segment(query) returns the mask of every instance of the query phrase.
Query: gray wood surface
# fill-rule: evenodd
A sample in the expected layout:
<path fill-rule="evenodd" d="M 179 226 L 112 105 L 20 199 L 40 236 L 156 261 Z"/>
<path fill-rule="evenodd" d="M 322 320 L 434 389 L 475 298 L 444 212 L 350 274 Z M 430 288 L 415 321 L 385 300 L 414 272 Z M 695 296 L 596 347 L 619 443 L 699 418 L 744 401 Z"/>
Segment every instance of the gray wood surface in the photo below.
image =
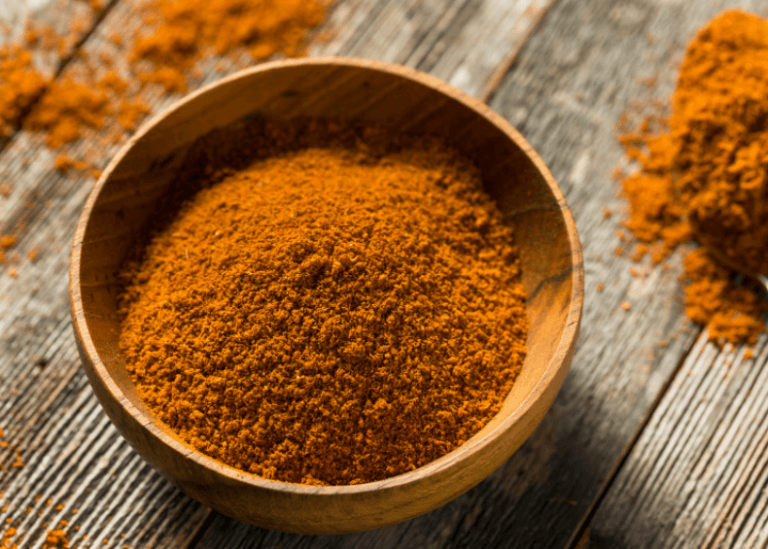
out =
<path fill-rule="evenodd" d="M 768 542 L 768 379 L 766 337 L 761 337 L 755 359 L 745 359 L 743 349 L 721 352 L 701 338 L 697 342 L 616 480 L 594 519 L 590 533 L 593 548 L 652 547 L 687 547 L 708 548 L 765 547 Z"/>
<path fill-rule="evenodd" d="M 581 234 L 586 268 L 586 299 L 579 348 L 566 383 L 550 414 L 523 448 L 485 482 L 458 499 L 422 517 L 381 530 L 346 536 L 297 536 L 259 529 L 210 513 L 154 473 L 125 444 L 103 414 L 80 369 L 69 322 L 67 279 L 69 242 L 92 179 L 62 175 L 52 170 L 54 156 L 36 136 L 21 131 L 0 154 L 0 181 L 12 182 L 12 195 L 0 198 L 0 233 L 10 232 L 21 219 L 29 225 L 15 250 L 19 262 L 0 265 L 0 422 L 8 448 L 0 447 L 0 489 L 3 499 L 0 521 L 10 518 L 20 530 L 19 547 L 42 547 L 44 530 L 69 519 L 70 541 L 104 547 L 314 548 L 371 547 L 573 547 L 580 538 L 584 547 L 756 547 L 768 543 L 768 413 L 765 365 L 768 360 L 768 340 L 761 338 L 755 359 L 742 361 L 743 349 L 718 352 L 683 318 L 678 285 L 679 255 L 656 269 L 644 264 L 639 277 L 630 274 L 631 260 L 614 254 L 623 203 L 609 173 L 625 160 L 614 138 L 616 120 L 635 98 L 667 98 L 675 86 L 675 69 L 694 30 L 727 4 L 723 1 L 609 0 L 340 0 L 327 25 L 336 31 L 331 43 L 314 45 L 310 54 L 357 55 L 402 63 L 426 70 L 477 96 L 492 99 L 490 105 L 514 124 L 540 153 L 565 192 Z M 99 52 L 112 30 L 136 24 L 123 0 L 118 0 L 85 44 L 88 51 Z M 734 4 L 768 15 L 768 0 L 737 0 Z M 64 18 L 66 4 L 46 4 L 45 17 Z M 72 152 L 94 151 L 97 134 L 72 146 Z M 158 97 L 152 106 L 156 112 L 173 99 Z M 30 263 L 25 254 L 39 247 L 40 260 Z M 658 77 L 658 87 L 650 88 L 641 81 L 648 76 Z M 219 77 L 210 69 L 195 87 Z M 12 17 L 15 12 L 0 5 L 0 17 Z M 115 148 L 100 150 L 103 165 Z M 12 467 L 19 455 L 26 466 Z"/>
<path fill-rule="evenodd" d="M 498 70 L 504 71 L 531 33 L 536 28 L 554 0 L 485 0 L 435 1 L 427 2 L 416 0 L 383 2 L 379 0 L 347 0 L 338 4 L 329 23 L 338 32 L 330 44 L 318 45 L 311 49 L 312 55 L 339 55 L 369 58 L 412 66 L 439 77 L 467 93 L 485 99 L 498 84 Z"/>
<path fill-rule="evenodd" d="M 732 488 L 748 490 L 749 481 L 729 477 L 717 485 L 695 487 L 695 483 L 681 484 L 693 464 L 684 459 L 699 433 L 691 433 L 682 426 L 698 423 L 705 433 L 707 416 L 719 417 L 717 407 L 742 407 L 749 389 L 731 391 L 719 401 L 699 402 L 690 392 L 682 401 L 676 386 L 696 383 L 688 376 L 691 347 L 699 348 L 706 337 L 694 330 L 672 341 L 670 335 L 684 325 L 658 315 L 665 306 L 679 310 L 680 293 L 676 288 L 680 256 L 638 278 L 627 274 L 632 263 L 615 255 L 617 215 L 605 221 L 600 212 L 607 205 L 616 213 L 623 203 L 614 196 L 616 185 L 608 183 L 610 169 L 624 161 L 613 139 L 617 118 L 636 99 L 668 99 L 675 85 L 676 68 L 697 28 L 727 6 L 738 6 L 767 14 L 767 2 L 671 2 L 655 1 L 607 2 L 566 0 L 557 4 L 540 30 L 526 46 L 532 57 L 522 57 L 492 104 L 525 134 L 555 173 L 572 208 L 584 245 L 588 289 L 601 280 L 607 289 L 601 294 L 587 294 L 584 327 L 572 374 L 561 394 L 563 427 L 569 441 L 562 458 L 550 459 L 550 467 L 562 472 L 563 484 L 575 484 L 583 472 L 596 478 L 605 474 L 611 453 L 619 458 L 620 432 L 627 434 L 639 423 L 645 445 L 633 447 L 626 462 L 613 464 L 622 470 L 605 500 L 596 499 L 600 511 L 590 529 L 588 547 L 655 547 L 667 542 L 671 523 L 676 525 L 674 547 L 701 547 L 704 540 L 721 547 L 701 532 L 727 530 L 728 513 L 716 509 L 715 501 L 737 497 Z M 726 472 L 730 459 L 748 460 L 758 439 L 747 430 L 751 419 L 737 417 L 733 433 L 743 432 L 743 446 L 725 457 L 722 439 L 709 441 L 712 454 L 704 467 Z M 673 490 L 658 484 L 658 477 L 646 476 L 629 490 L 625 482 L 636 481 L 640 470 L 652 467 L 675 472 Z M 644 410 L 663 385 L 665 376 L 673 384 L 647 424 Z M 625 332 L 623 322 L 610 316 L 610 299 L 614 307 L 624 300 L 632 305 L 624 316 L 633 326 Z M 677 427 L 662 443 L 655 422 Z M 765 512 L 758 506 L 742 515 L 742 520 L 758 519 Z M 741 542 L 765 525 L 758 522 L 745 530 Z M 550 23 L 562 33 L 548 41 L 545 30 Z M 648 77 L 658 78 L 658 87 L 649 88 L 642 81 Z M 760 356 L 746 366 L 759 369 L 766 361 Z M 602 331 L 604 344 L 593 348 L 593 337 Z M 753 465 L 745 465 L 749 475 L 760 474 Z M 664 406 L 676 409 L 677 417 L 670 417 Z M 653 343 L 662 340 L 671 341 L 665 349 Z M 734 543 L 728 547 L 752 547 L 757 545 Z M 689 505 L 694 498 L 699 505 L 693 513 Z M 606 361 L 605 350 L 615 355 Z M 676 362 L 687 360 L 676 369 Z"/>
<path fill-rule="evenodd" d="M 768 543 L 768 386 L 766 382 L 766 336 L 759 339 L 753 360 L 744 358 L 745 348 L 727 348 L 721 352 L 702 333 L 695 341 L 683 364 L 600 506 L 590 528 L 591 547 L 602 548 L 683 547 L 710 548 L 765 547 Z M 740 7 L 768 17 L 768 1 L 708 2 L 704 4 L 656 5 L 649 15 L 647 26 L 656 38 L 654 44 L 646 46 L 633 69 L 642 74 L 654 74 L 664 81 L 674 80 L 676 62 L 681 58 L 683 42 L 692 38 L 699 27 L 725 7 Z M 662 100 L 667 95 L 658 91 L 654 95 Z"/>
<path fill-rule="evenodd" d="M 630 274 L 631 260 L 613 253 L 621 243 L 617 236 L 624 201 L 616 197 L 617 185 L 611 178 L 612 169 L 623 162 L 623 153 L 614 138 L 616 121 L 634 99 L 649 96 L 633 61 L 649 53 L 648 33 L 655 31 L 648 22 L 660 4 L 651 2 L 587 2 L 560 1 L 525 49 L 518 63 L 496 95 L 491 105 L 518 127 L 548 163 L 572 207 L 584 248 L 587 289 L 582 334 L 572 370 L 555 407 L 558 439 L 547 466 L 557 475 L 557 481 L 532 488 L 521 505 L 541 506 L 560 490 L 564 497 L 577 502 L 580 513 L 587 513 L 618 465 L 669 379 L 674 375 L 696 332 L 682 317 L 677 280 L 678 268 L 674 257 L 668 269 L 642 266 L 643 277 Z M 550 528 L 559 528 L 551 547 L 565 547 L 579 521 L 554 512 Z M 669 93 L 674 85 L 674 77 L 659 80 L 659 94 Z M 614 214 L 606 220 L 602 213 L 607 206 Z M 536 521 L 535 512 L 526 514 L 527 521 Z M 670 341 L 668 347 L 658 347 L 662 340 Z M 597 284 L 604 284 L 605 290 L 598 294 Z M 661 64 L 671 61 L 662 55 Z M 624 311 L 623 302 L 632 308 Z"/>
<path fill-rule="evenodd" d="M 13 541 L 21 547 L 43 547 L 46 532 L 68 519 L 69 542 L 114 547 L 174 546 L 190 540 L 209 512 L 157 476 L 125 443 L 106 418 L 81 371 L 70 324 L 67 292 L 69 247 L 76 222 L 93 180 L 76 174 L 66 177 L 53 170 L 55 154 L 46 148 L 40 137 L 21 131 L 0 154 L 0 180 L 10 183 L 13 190 L 9 197 L 0 199 L 0 234 L 14 233 L 20 221 L 27 225 L 6 264 L 0 266 L 0 378 L 5 389 L 0 404 L 0 423 L 8 448 L 0 449 L 0 462 L 2 466 L 3 522 L 9 520 L 19 532 Z M 51 2 L 39 8 L 46 18 L 55 18 L 52 9 L 63 20 L 71 14 L 68 3 Z M 87 47 L 93 51 L 102 48 L 106 38 L 106 20 L 89 39 Z M 84 140 L 69 149 L 81 152 L 92 149 L 94 143 Z M 109 12 L 111 20 L 124 18 L 127 11 L 119 7 Z M 40 249 L 40 258 L 34 263 L 26 258 L 32 249 Z M 25 467 L 10 466 L 19 454 Z M 105 157 L 97 161 L 103 165 L 114 148 L 103 151 Z"/>

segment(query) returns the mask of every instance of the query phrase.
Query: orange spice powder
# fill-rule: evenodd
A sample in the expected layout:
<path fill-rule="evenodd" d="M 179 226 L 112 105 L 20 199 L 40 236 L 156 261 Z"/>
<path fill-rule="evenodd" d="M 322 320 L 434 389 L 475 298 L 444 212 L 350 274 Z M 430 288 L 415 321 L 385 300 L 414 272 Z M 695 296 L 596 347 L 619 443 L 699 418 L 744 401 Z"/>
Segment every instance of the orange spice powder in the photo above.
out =
<path fill-rule="evenodd" d="M 200 74 L 199 62 L 214 56 L 258 62 L 276 55 L 294 56 L 303 54 L 314 29 L 324 20 L 331 1 L 309 0 L 132 0 L 128 2 L 134 18 L 143 22 L 138 31 L 114 32 L 109 42 L 114 50 L 88 56 L 84 50 L 74 48 L 82 35 L 106 7 L 106 2 L 94 0 L 86 4 L 78 4 L 67 33 L 61 34 L 50 27 L 28 21 L 22 37 L 0 48 L 0 138 L 8 138 L 21 128 L 39 134 L 56 154 L 53 167 L 62 173 L 97 176 L 105 160 L 102 146 L 91 147 L 75 156 L 67 146 L 84 137 L 91 139 L 100 131 L 99 140 L 109 145 L 123 141 L 150 111 L 149 100 L 157 97 L 158 93 L 184 93 L 191 79 Z M 73 59 L 61 74 L 55 74 L 68 55 Z M 44 59 L 46 68 L 37 65 Z"/>
<path fill-rule="evenodd" d="M 706 244 L 759 273 L 768 267 L 765 251 L 768 247 L 768 77 L 768 21 L 752 14 L 733 10 L 724 12 L 707 24 L 690 43 L 680 70 L 669 119 L 656 115 L 644 119 L 637 131 L 624 131 L 619 138 L 630 158 L 637 161 L 641 169 L 623 179 L 622 184 L 631 209 L 625 225 L 646 248 L 654 262 L 659 262 L 680 244 L 703 238 Z M 762 318 L 768 307 L 763 299 L 746 286 L 736 284 L 731 271 L 719 264 L 702 247 L 687 253 L 684 261 L 685 301 L 687 315 L 695 322 L 707 326 L 710 339 L 721 345 L 726 342 L 754 344 L 758 334 L 765 330 Z"/>
<path fill-rule="evenodd" d="M 323 21 L 328 3 L 315 0 L 206 0 L 155 0 L 144 4 L 144 19 L 148 26 L 147 32 L 136 40 L 129 58 L 142 82 L 161 84 L 167 92 L 185 93 L 190 71 L 201 58 L 212 55 L 223 56 L 247 52 L 255 62 L 266 60 L 278 52 L 290 57 L 300 55 L 308 45 L 307 30 L 316 27 Z"/>
<path fill-rule="evenodd" d="M 282 124 L 257 121 L 233 134 L 216 132 L 197 146 L 208 159 L 213 150 L 237 159 L 260 153 L 262 157 L 237 169 L 224 168 L 152 239 L 141 262 L 129 264 L 125 274 L 129 282 L 123 300 L 120 347 L 142 400 L 189 445 L 226 464 L 266 478 L 305 484 L 344 485 L 375 481 L 410 471 L 446 454 L 473 436 L 497 413 L 523 363 L 528 323 L 513 232 L 483 189 L 479 172 L 471 163 L 435 139 L 391 136 L 374 128 L 353 128 L 325 122 Z M 180 182 L 205 179 L 191 172 L 180 175 Z M 192 166 L 212 167 L 199 159 L 188 162 Z"/>

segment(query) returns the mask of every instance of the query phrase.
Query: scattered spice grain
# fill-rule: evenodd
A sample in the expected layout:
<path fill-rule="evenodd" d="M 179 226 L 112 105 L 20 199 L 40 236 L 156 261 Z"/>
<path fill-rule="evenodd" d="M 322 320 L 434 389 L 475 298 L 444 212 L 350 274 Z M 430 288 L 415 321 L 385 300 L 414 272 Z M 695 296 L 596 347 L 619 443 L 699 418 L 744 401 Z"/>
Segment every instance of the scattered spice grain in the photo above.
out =
<path fill-rule="evenodd" d="M 124 141 L 150 111 L 150 102 L 157 100 L 159 93 L 185 92 L 190 81 L 200 76 L 200 62 L 214 56 L 225 56 L 245 64 L 261 61 L 279 53 L 290 57 L 304 54 L 314 30 L 324 19 L 332 0 L 291 0 L 279 2 L 262 0 L 126 0 L 131 19 L 144 22 L 112 34 L 109 51 L 91 54 L 76 46 L 91 25 L 107 6 L 107 2 L 69 3 L 71 25 L 62 33 L 50 27 L 27 19 L 20 37 L 7 36 L 7 43 L 0 48 L 0 139 L 9 139 L 19 128 L 40 135 L 56 154 L 54 168 L 63 174 L 98 177 L 111 145 Z M 103 141 L 105 146 L 86 146 L 77 150 L 67 146 L 85 136 Z"/>
<path fill-rule="evenodd" d="M 68 526 L 67 521 L 62 521 L 57 528 L 47 531 L 45 543 L 43 546 L 44 549 L 66 549 L 69 547 L 69 543 L 65 529 Z"/>
<path fill-rule="evenodd" d="M 37 262 L 37 261 L 40 257 L 40 249 L 36 247 L 34 248 L 28 252 L 27 256 L 30 262 L 33 263 Z"/>
<path fill-rule="evenodd" d="M 205 56 L 213 52 L 219 57 L 246 50 L 255 62 L 262 61 L 280 52 L 290 57 L 300 55 L 307 46 L 307 31 L 318 26 L 323 21 L 328 3 L 315 0 L 283 0 L 279 3 L 269 0 L 187 0 L 180 2 L 173 0 L 155 0 L 145 6 L 144 20 L 147 25 L 147 32 L 135 41 L 129 59 L 137 67 L 138 77 L 143 82 L 161 84 L 167 92 L 186 92 L 191 69 Z M 142 60 L 149 68 L 142 67 Z"/>
<path fill-rule="evenodd" d="M 12 527 L 5 530 L 0 538 L 0 549 L 18 549 L 17 544 L 13 543 L 13 539 L 17 534 L 17 530 Z"/>
<path fill-rule="evenodd" d="M 737 10 L 724 11 L 702 28 L 690 43 L 680 69 L 677 86 L 672 102 L 672 114 L 667 120 L 657 114 L 646 118 L 637 131 L 626 131 L 619 137 L 629 158 L 638 161 L 640 170 L 622 179 L 623 188 L 630 205 L 629 216 L 625 223 L 639 241 L 646 244 L 653 261 L 658 263 L 680 244 L 703 238 L 707 244 L 757 272 L 768 269 L 768 260 L 764 252 L 768 247 L 768 124 L 768 21 L 752 14 Z M 687 316 L 695 322 L 707 326 L 710 340 L 722 346 L 725 342 L 754 344 L 758 334 L 766 330 L 762 318 L 768 307 L 752 290 L 733 281 L 731 272 L 716 261 L 702 247 L 688 252 L 684 260 L 685 302 Z"/>
<path fill-rule="evenodd" d="M 150 408 L 188 444 L 225 464 L 270 479 L 307 484 L 344 485 L 379 480 L 413 470 L 451 451 L 475 434 L 497 413 L 523 362 L 528 323 L 512 231 L 483 190 L 478 168 L 436 139 L 392 136 L 378 129 L 319 121 L 280 123 L 258 120 L 238 136 L 215 133 L 199 148 L 208 156 L 248 157 L 239 147 L 266 148 L 269 155 L 214 175 L 215 184 L 203 189 L 150 241 L 143 261 L 127 266 L 128 285 L 123 298 L 120 347 L 139 393 Z"/>
<path fill-rule="evenodd" d="M 15 235 L 0 235 L 0 246 L 3 250 L 7 250 L 11 248 L 15 245 L 17 240 Z"/>

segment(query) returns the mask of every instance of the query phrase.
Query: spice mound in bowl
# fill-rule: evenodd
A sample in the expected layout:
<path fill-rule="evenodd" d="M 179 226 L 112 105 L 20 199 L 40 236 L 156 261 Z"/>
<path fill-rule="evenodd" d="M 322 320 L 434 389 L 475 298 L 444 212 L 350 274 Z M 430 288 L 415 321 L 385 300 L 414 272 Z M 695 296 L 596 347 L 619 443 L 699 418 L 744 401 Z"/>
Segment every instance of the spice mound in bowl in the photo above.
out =
<path fill-rule="evenodd" d="M 556 182 L 526 140 L 488 107 L 430 76 L 399 66 L 357 59 L 317 58 L 269 63 L 243 71 L 192 94 L 146 124 L 114 158 L 87 199 L 74 239 L 70 272 L 70 294 L 75 337 L 90 384 L 116 428 L 146 461 L 190 496 L 225 515 L 268 528 L 312 534 L 354 532 L 413 518 L 453 499 L 487 477 L 524 443 L 553 403 L 570 365 L 579 329 L 583 291 L 581 251 L 573 220 Z"/>
<path fill-rule="evenodd" d="M 270 155 L 240 169 L 204 166 L 193 156 L 180 178 L 200 180 L 204 186 L 152 239 L 141 261 L 127 266 L 120 343 L 129 372 L 148 408 L 192 447 L 230 466 L 270 479 L 305 484 L 344 485 L 375 481 L 410 471 L 446 454 L 470 438 L 497 413 L 523 363 L 528 322 L 512 230 L 482 187 L 481 175 L 472 163 L 434 138 L 397 138 L 375 128 L 316 121 L 281 123 L 257 119 L 228 133 L 217 132 L 194 145 L 205 150 L 223 139 L 244 158 L 258 155 L 258 144 L 272 137 Z"/>

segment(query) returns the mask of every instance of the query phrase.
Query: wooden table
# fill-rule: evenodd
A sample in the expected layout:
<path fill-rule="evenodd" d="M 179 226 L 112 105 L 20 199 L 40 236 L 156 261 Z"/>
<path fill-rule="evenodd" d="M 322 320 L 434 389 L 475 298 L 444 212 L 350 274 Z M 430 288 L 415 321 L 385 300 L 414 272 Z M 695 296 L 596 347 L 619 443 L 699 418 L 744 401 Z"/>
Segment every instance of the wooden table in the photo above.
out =
<path fill-rule="evenodd" d="M 679 254 L 657 268 L 642 264 L 638 277 L 630 273 L 631 260 L 614 254 L 625 206 L 610 172 L 626 162 L 614 136 L 617 119 L 637 100 L 668 99 L 674 87 L 677 66 L 694 31 L 724 7 L 736 5 L 768 17 L 768 0 L 702 1 L 662 0 L 339 0 L 327 23 L 335 37 L 312 48 L 311 55 L 332 54 L 367 57 L 406 64 L 431 73 L 484 100 L 521 131 L 548 164 L 572 208 L 584 247 L 586 296 L 579 348 L 561 394 L 536 433 L 505 465 L 473 490 L 425 516 L 381 530 L 343 536 L 299 536 L 256 528 L 210 512 L 159 477 L 125 443 L 103 413 L 86 380 L 75 347 L 68 310 L 67 275 L 70 242 L 79 212 L 93 181 L 78 175 L 64 176 L 53 170 L 54 155 L 37 136 L 20 131 L 0 151 L 0 181 L 11 182 L 13 193 L 0 199 L 0 234 L 26 219 L 28 227 L 15 248 L 21 262 L 0 266 L 0 422 L 7 447 L 0 447 L 0 486 L 4 499 L 0 520 L 10 519 L 20 532 L 19 547 L 43 547 L 45 530 L 68 519 L 69 542 L 84 547 L 287 548 L 504 547 L 756 547 L 768 544 L 768 338 L 761 337 L 750 360 L 742 347 L 719 350 L 707 342 L 706 331 L 686 321 L 681 305 Z M 98 52 L 112 31 L 132 23 L 124 0 L 111 0 L 106 15 L 84 31 L 85 49 Z M 66 4 L 48 0 L 34 16 L 51 20 L 66 18 Z M 2 0 L 0 16 L 12 21 L 21 0 Z M 36 263 L 25 257 L 36 246 L 43 252 Z M 91 136 L 73 146 L 73 150 L 95 144 Z M 210 72 L 196 87 L 219 77 Z M 171 100 L 163 98 L 153 106 L 158 111 Z"/>

